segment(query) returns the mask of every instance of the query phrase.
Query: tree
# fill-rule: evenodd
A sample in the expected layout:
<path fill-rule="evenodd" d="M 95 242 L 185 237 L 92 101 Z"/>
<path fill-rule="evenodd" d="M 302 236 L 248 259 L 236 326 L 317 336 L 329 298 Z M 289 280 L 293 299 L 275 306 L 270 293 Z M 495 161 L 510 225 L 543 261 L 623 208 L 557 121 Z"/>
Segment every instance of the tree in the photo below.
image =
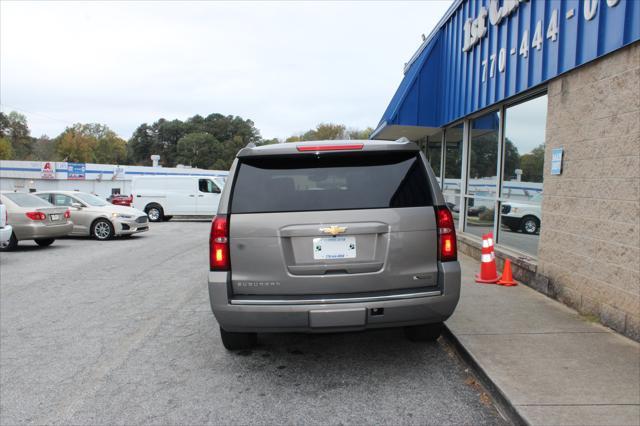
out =
<path fill-rule="evenodd" d="M 34 144 L 33 151 L 33 159 L 37 161 L 50 161 L 56 159 L 56 149 L 55 142 L 45 135 L 42 135 L 40 138 L 36 139 Z"/>
<path fill-rule="evenodd" d="M 27 121 L 26 116 L 15 111 L 11 111 L 6 117 L 6 120 L 4 120 L 7 124 L 6 132 L 7 136 L 13 140 L 28 138 L 30 134 Z"/>
<path fill-rule="evenodd" d="M 0 137 L 0 160 L 10 160 L 14 158 L 14 152 L 11 143 L 8 139 L 4 137 Z"/>
<path fill-rule="evenodd" d="M 96 163 L 109 164 L 127 164 L 127 142 L 112 131 L 110 130 L 97 139 L 97 142 L 94 148 L 94 155 Z"/>
<path fill-rule="evenodd" d="M 345 139 L 345 133 L 346 127 L 343 125 L 339 125 L 328 123 L 320 123 L 312 133 L 313 139 L 309 138 L 305 140 L 330 140 Z"/>
<path fill-rule="evenodd" d="M 544 159 L 545 145 L 541 144 L 529 153 L 525 154 L 520 157 L 520 167 L 523 171 L 521 179 L 526 182 L 543 182 Z"/>
<path fill-rule="evenodd" d="M 78 123 L 71 127 L 69 127 L 60 135 L 56 139 L 56 154 L 62 161 L 75 162 L 93 162 L 95 158 L 94 152 L 97 141 L 94 137 L 83 132 L 82 124 Z"/>
<path fill-rule="evenodd" d="M 4 137 L 8 138 L 12 146 L 14 152 L 15 158 L 22 159 L 29 159 L 33 149 L 33 140 L 30 136 L 30 131 L 27 122 L 26 116 L 15 111 L 13 111 L 6 115 L 0 112 L 0 137 Z"/>
<path fill-rule="evenodd" d="M 200 168 L 207 168 L 212 166 L 215 161 L 214 154 L 216 151 L 220 151 L 219 147 L 220 143 L 211 134 L 204 132 L 188 133 L 177 142 L 177 161 L 181 163 Z"/>
<path fill-rule="evenodd" d="M 320 123 L 316 127 L 301 134 L 289 136 L 284 142 L 314 141 L 321 140 L 357 139 L 368 139 L 373 132 L 373 128 L 369 127 L 363 130 L 351 128 L 347 130 L 346 126 L 342 124 L 324 123 Z"/>
<path fill-rule="evenodd" d="M 180 139 L 189 132 L 188 126 L 183 122 L 176 119 L 170 121 L 163 119 L 161 119 L 157 122 L 156 131 L 157 138 L 153 147 L 154 151 L 150 154 L 157 154 L 161 156 L 161 162 L 165 165 L 171 167 L 175 166 L 176 162 L 177 144 Z"/>
<path fill-rule="evenodd" d="M 475 178 L 492 177 L 496 176 L 497 152 L 498 144 L 496 140 L 496 132 L 490 132 L 483 136 L 474 137 L 471 144 L 469 166 L 469 178 Z M 505 139 L 505 161 L 504 168 L 506 177 L 518 167 L 519 161 L 519 157 L 517 148 L 509 139 Z"/>
<path fill-rule="evenodd" d="M 520 157 L 519 152 L 516 146 L 512 142 L 509 138 L 505 138 L 504 170 L 504 174 L 503 175 L 505 180 L 508 180 L 510 177 L 515 175 L 515 169 L 520 168 Z"/>
<path fill-rule="evenodd" d="M 247 144 L 242 136 L 238 135 L 231 140 L 226 141 L 220 144 L 220 150 L 214 153 L 216 159 L 210 168 L 217 170 L 227 170 L 231 167 L 236 155 L 240 149 L 244 148 Z"/>
<path fill-rule="evenodd" d="M 217 169 L 230 166 L 238 150 L 250 143 L 260 144 L 262 140 L 259 132 L 252 121 L 236 116 L 219 114 L 215 113 L 205 117 L 198 115 L 189 118 L 185 121 L 176 120 L 168 121 L 162 118 L 150 125 L 145 123 L 138 127 L 129 141 L 128 145 L 129 159 L 136 164 L 150 164 L 149 155 L 156 154 L 161 155 L 161 164 L 172 168 L 177 162 L 185 162 L 193 164 L 194 159 L 186 155 L 184 150 L 179 151 L 178 144 L 181 139 L 190 134 L 207 134 L 214 138 L 219 144 L 214 145 L 210 168 L 215 162 Z M 189 144 L 193 145 L 194 139 L 188 138 Z M 197 164 L 203 164 L 199 160 Z"/>
<path fill-rule="evenodd" d="M 93 149 L 94 151 L 96 140 L 86 136 L 72 128 L 67 128 L 61 135 L 56 138 L 56 155 L 64 161 L 79 163 L 89 163 L 94 160 Z"/>
<path fill-rule="evenodd" d="M 55 140 L 55 150 L 59 159 L 72 162 L 94 162 L 108 164 L 121 164 L 126 163 L 126 159 L 127 151 L 126 142 L 107 126 L 102 124 L 94 123 L 86 124 L 78 123 L 69 127 L 60 135 Z"/>
<path fill-rule="evenodd" d="M 303 140 L 301 135 L 293 135 L 295 136 L 291 136 L 286 139 L 285 142 L 298 142 Z"/>
<path fill-rule="evenodd" d="M 145 123 L 144 123 L 135 130 L 127 145 L 129 160 L 133 163 L 142 165 L 151 163 L 150 156 L 152 152 L 156 137 L 153 127 Z"/>
<path fill-rule="evenodd" d="M 371 127 L 367 127 L 367 128 L 360 130 L 362 129 L 348 129 L 346 134 L 348 139 L 357 140 L 368 140 L 373 132 L 375 130 Z"/>
<path fill-rule="evenodd" d="M 229 141 L 239 137 L 245 144 L 252 143 L 259 143 L 261 139 L 259 131 L 255 127 L 253 121 L 240 118 L 242 117 L 232 115 L 224 116 L 221 114 L 211 114 L 204 119 L 204 127 L 202 130 L 207 132 L 214 136 L 218 141 Z"/>
<path fill-rule="evenodd" d="M 4 138 L 8 137 L 9 127 L 9 120 L 7 116 L 2 112 L 0 112 L 0 138 Z"/>

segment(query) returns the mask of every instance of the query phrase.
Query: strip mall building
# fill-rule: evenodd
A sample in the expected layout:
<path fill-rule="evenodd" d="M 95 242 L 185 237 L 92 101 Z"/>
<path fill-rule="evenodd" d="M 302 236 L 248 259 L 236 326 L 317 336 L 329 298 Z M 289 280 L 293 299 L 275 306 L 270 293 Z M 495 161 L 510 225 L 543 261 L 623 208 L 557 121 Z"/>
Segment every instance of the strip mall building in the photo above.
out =
<path fill-rule="evenodd" d="M 640 339 L 640 0 L 456 0 L 404 68 L 404 77 L 372 137 L 376 139 L 393 139 L 404 136 L 421 144 L 455 215 L 461 250 L 478 258 L 482 235 L 492 231 L 497 244 L 496 253 L 499 259 L 510 258 L 516 266 L 516 276 L 538 290 L 569 305 L 632 338 Z"/>
<path fill-rule="evenodd" d="M 83 163 L 19 161 L 0 160 L 0 190 L 24 192 L 59 190 L 71 190 L 89 192 L 106 198 L 114 194 L 131 194 L 133 179 L 139 176 L 214 176 L 225 177 L 229 175 L 227 171 L 208 170 L 182 167 L 173 168 Z"/>

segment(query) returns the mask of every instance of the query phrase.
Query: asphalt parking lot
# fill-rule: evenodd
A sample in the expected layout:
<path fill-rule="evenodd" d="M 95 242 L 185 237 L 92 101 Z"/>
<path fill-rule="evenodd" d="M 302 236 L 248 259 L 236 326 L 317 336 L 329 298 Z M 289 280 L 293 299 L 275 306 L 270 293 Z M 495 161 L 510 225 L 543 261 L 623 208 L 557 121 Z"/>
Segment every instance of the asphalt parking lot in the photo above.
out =
<path fill-rule="evenodd" d="M 405 339 L 401 330 L 325 335 L 259 335 L 260 346 L 251 351 L 229 353 L 222 347 L 216 322 L 210 311 L 206 286 L 209 221 L 174 221 L 152 225 L 151 231 L 131 238 L 100 242 L 87 239 L 63 239 L 44 249 L 30 242 L 21 243 L 18 251 L 0 254 L 0 423 L 75 424 L 247 424 L 300 423 L 401 424 L 505 424 L 488 396 L 442 338 L 437 344 L 412 343 Z"/>

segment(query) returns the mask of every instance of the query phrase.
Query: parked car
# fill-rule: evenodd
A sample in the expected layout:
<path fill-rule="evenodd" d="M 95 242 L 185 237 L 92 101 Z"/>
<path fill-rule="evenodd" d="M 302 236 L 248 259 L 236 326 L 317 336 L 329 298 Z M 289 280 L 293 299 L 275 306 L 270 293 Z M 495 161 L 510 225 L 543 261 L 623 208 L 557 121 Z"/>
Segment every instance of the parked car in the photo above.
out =
<path fill-rule="evenodd" d="M 540 232 L 541 218 L 541 212 L 542 192 L 531 198 L 528 203 L 521 203 L 512 201 L 502 204 L 501 213 L 501 223 L 515 233 L 518 229 L 527 234 L 537 234 Z"/>
<path fill-rule="evenodd" d="M 0 248 L 4 248 L 8 246 L 13 231 L 12 227 L 8 223 L 7 209 L 0 200 Z"/>
<path fill-rule="evenodd" d="M 225 186 L 211 229 L 208 286 L 212 311 L 219 323 L 222 343 L 230 350 L 253 346 L 259 332 L 336 332 L 388 327 L 404 327 L 408 338 L 414 340 L 434 340 L 440 335 L 444 321 L 453 313 L 458 301 L 460 289 L 460 266 L 457 260 L 456 238 L 452 214 L 446 204 L 430 166 L 415 143 L 404 139 L 397 141 L 327 141 L 247 147 L 239 151 L 231 169 L 229 179 L 235 184 Z"/>
<path fill-rule="evenodd" d="M 147 213 L 150 221 L 155 222 L 171 219 L 174 215 L 205 216 L 216 215 L 221 191 L 224 186 L 224 179 L 219 177 L 197 176 L 142 176 L 134 179 L 132 185 L 133 206 Z"/>
<path fill-rule="evenodd" d="M 45 191 L 34 193 L 39 197 L 50 202 L 56 206 L 69 207 L 73 226 L 72 235 L 93 237 L 98 240 L 107 240 L 115 236 L 128 236 L 135 233 L 144 232 L 149 229 L 148 219 L 145 213 L 134 208 L 110 204 L 105 200 L 91 194 L 75 191 Z"/>
<path fill-rule="evenodd" d="M 0 200 L 7 211 L 6 220 L 11 224 L 12 230 L 8 244 L 4 249 L 9 250 L 15 249 L 20 241 L 27 240 L 33 240 L 40 246 L 49 246 L 58 238 L 68 235 L 72 231 L 73 225 L 70 220 L 70 212 L 68 208 L 54 206 L 48 202 L 28 193 L 2 191 L 0 195 Z"/>
<path fill-rule="evenodd" d="M 120 205 L 130 207 L 132 203 L 133 199 L 132 195 L 126 196 L 128 195 L 114 194 L 107 198 L 107 201 L 115 205 Z"/>

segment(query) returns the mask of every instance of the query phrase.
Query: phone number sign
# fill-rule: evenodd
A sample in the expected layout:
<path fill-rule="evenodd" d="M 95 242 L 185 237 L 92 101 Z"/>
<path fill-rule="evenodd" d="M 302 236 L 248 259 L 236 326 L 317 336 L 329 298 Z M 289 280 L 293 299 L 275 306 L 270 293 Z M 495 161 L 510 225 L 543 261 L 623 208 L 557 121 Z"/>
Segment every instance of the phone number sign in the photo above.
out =
<path fill-rule="evenodd" d="M 533 28 L 526 27 L 520 31 L 520 38 L 517 43 L 509 48 L 502 47 L 496 52 L 489 49 L 481 62 L 481 81 L 485 83 L 488 79 L 496 77 L 496 73 L 505 73 L 507 66 L 507 55 L 513 56 L 518 55 L 525 59 L 529 57 L 530 50 L 541 51 L 546 38 L 549 43 L 557 43 L 560 34 L 561 20 L 582 19 L 590 21 L 596 18 L 601 0 L 584 0 L 581 7 L 564 7 L 559 3 L 548 11 L 546 20 L 542 18 L 536 20 Z M 481 7 L 477 17 L 467 19 L 464 24 L 463 29 L 464 34 L 462 52 L 470 52 L 487 36 L 489 25 L 496 27 L 506 22 L 519 8 L 521 3 L 525 3 L 529 0 L 506 0 L 500 5 L 499 0 L 489 0 L 489 7 Z M 620 5 L 620 0 L 606 0 L 603 4 L 610 9 Z M 577 10 L 582 12 L 579 17 Z"/>

